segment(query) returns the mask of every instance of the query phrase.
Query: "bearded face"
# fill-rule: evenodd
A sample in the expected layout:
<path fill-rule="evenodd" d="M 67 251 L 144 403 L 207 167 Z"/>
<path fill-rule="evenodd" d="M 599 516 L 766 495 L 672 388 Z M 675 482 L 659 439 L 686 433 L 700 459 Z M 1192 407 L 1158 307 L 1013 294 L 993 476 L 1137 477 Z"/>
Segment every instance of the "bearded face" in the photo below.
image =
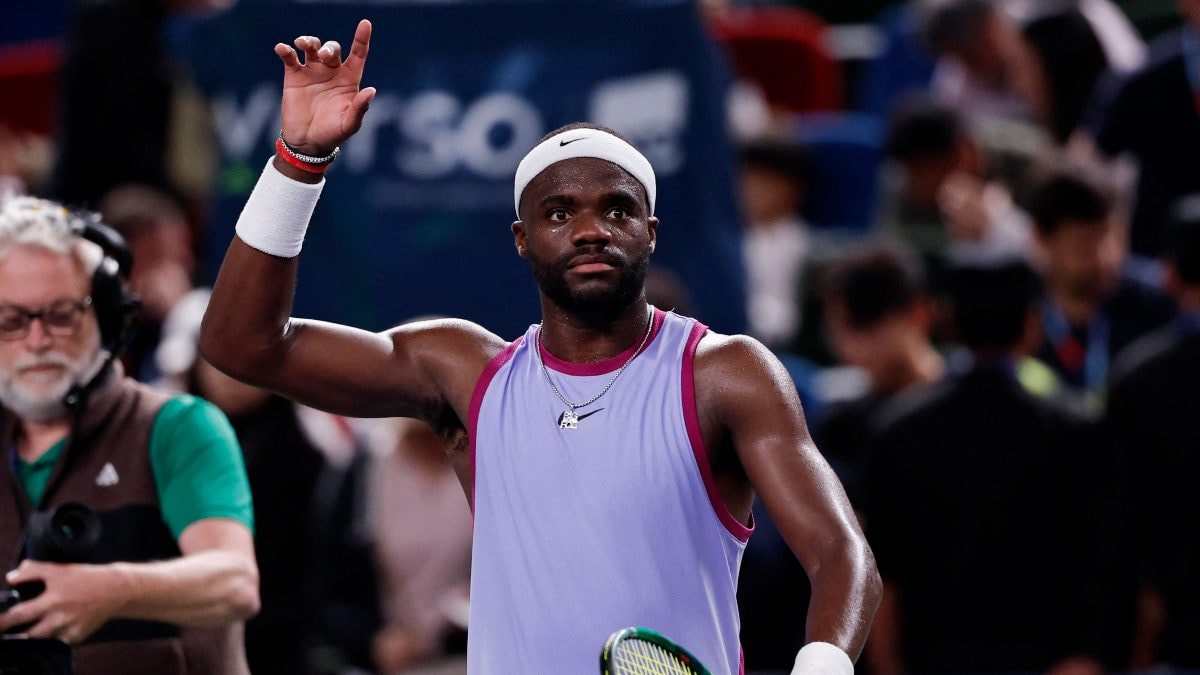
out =
<path fill-rule="evenodd" d="M 645 283 L 649 261 L 649 252 L 645 251 L 631 260 L 613 251 L 592 254 L 574 251 L 563 255 L 552 261 L 544 261 L 536 254 L 531 252 L 528 257 L 533 275 L 541 291 L 557 305 L 574 313 L 608 316 L 614 314 L 634 301 L 641 293 Z M 612 266 L 617 272 L 615 281 L 590 281 L 573 285 L 568 278 L 568 272 L 581 254 L 594 259 L 598 262 Z"/>
<path fill-rule="evenodd" d="M 650 215 L 644 187 L 623 169 L 605 160 L 585 157 L 561 161 L 549 167 L 530 182 L 522 198 L 523 220 L 513 224 L 518 251 L 529 261 L 533 275 L 545 299 L 564 310 L 580 316 L 602 319 L 616 315 L 643 294 L 650 256 L 654 249 L 658 221 Z"/>
<path fill-rule="evenodd" d="M 99 329 L 94 311 L 89 307 L 79 313 L 76 321 L 52 325 L 48 330 L 44 310 L 52 304 L 67 301 L 82 303 L 90 291 L 90 277 L 74 256 L 35 246 L 13 245 L 0 252 L 0 304 L 40 316 L 29 319 L 23 330 L 16 330 L 0 341 L 0 403 L 26 421 L 45 423 L 65 418 L 67 412 L 61 401 L 73 385 L 84 383 L 96 372 L 103 359 Z"/>
<path fill-rule="evenodd" d="M 75 356 L 56 351 L 21 356 L 14 363 L 0 367 L 0 402 L 19 416 L 30 421 L 43 423 L 60 419 L 68 413 L 61 400 L 74 385 L 82 385 L 97 371 L 103 356 L 100 352 L 99 336 L 95 333 L 94 348 Z"/>

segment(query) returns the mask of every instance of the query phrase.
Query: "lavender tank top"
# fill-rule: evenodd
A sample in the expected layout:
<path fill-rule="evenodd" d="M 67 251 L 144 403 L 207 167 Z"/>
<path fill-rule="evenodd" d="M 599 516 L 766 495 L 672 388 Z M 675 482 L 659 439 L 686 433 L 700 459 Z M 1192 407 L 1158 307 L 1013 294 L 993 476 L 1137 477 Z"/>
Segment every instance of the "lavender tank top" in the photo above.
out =
<path fill-rule="evenodd" d="M 658 630 L 693 652 L 715 675 L 741 673 L 736 584 L 742 554 L 751 530 L 733 518 L 716 494 L 696 414 L 692 364 L 696 347 L 707 328 L 694 320 L 655 309 L 651 339 L 605 395 L 578 411 L 578 428 L 560 429 L 560 416 L 567 408 L 550 388 L 532 351 L 538 327 L 534 326 L 490 363 L 476 386 L 471 405 L 470 430 L 475 508 L 468 663 L 471 675 L 573 675 L 597 672 L 599 651 L 608 634 L 633 624 Z M 574 364 L 558 360 L 542 348 L 540 353 L 557 387 L 567 399 L 578 403 L 595 395 L 634 351 L 635 345 L 624 353 L 594 364 Z"/>

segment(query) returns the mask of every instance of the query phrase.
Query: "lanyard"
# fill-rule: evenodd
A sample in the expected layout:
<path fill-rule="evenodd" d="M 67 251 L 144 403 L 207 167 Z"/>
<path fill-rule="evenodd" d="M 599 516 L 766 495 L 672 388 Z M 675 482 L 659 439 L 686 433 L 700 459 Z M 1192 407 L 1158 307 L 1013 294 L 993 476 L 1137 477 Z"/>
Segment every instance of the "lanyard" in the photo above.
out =
<path fill-rule="evenodd" d="M 1103 392 L 1106 387 L 1109 363 L 1110 321 L 1107 312 L 1102 309 L 1098 310 L 1087 327 L 1087 344 L 1085 348 L 1074 335 L 1065 316 L 1059 307 L 1051 301 L 1046 301 L 1043 311 L 1043 318 L 1046 337 L 1063 367 L 1070 372 L 1078 372 L 1082 369 L 1084 388 L 1090 392 Z"/>

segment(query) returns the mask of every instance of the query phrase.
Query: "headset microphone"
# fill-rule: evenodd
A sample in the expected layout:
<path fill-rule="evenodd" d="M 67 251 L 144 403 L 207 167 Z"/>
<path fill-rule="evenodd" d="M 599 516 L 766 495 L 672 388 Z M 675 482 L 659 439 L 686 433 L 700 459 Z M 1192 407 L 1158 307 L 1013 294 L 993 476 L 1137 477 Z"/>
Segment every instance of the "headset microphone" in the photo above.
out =
<path fill-rule="evenodd" d="M 141 306 L 141 299 L 129 289 L 128 282 L 133 263 L 133 256 L 124 239 L 116 230 L 102 222 L 97 214 L 83 212 L 75 214 L 73 229 L 78 236 L 99 246 L 104 253 L 104 257 L 92 276 L 91 295 L 98 322 L 102 345 L 109 353 L 99 371 L 85 383 L 73 385 L 62 399 L 62 404 L 74 413 L 86 402 L 87 398 L 107 380 L 113 365 L 132 341 L 136 316 Z"/>

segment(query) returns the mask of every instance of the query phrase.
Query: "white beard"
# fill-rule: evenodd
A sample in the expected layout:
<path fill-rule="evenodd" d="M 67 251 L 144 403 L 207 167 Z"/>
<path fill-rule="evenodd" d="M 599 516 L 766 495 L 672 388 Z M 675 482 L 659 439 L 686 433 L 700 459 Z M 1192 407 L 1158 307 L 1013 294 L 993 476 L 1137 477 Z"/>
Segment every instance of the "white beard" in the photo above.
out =
<path fill-rule="evenodd" d="M 16 362 L 11 370 L 0 370 L 0 402 L 19 417 L 30 422 L 46 423 L 64 419 L 69 412 L 63 403 L 63 398 L 73 386 L 83 384 L 98 372 L 108 354 L 100 349 L 98 343 L 95 349 L 88 349 L 80 357 L 73 359 L 61 353 L 53 352 L 37 356 L 26 356 Z M 20 375 L 21 370 L 39 365 L 59 365 L 64 369 L 51 380 L 41 375 Z"/>

